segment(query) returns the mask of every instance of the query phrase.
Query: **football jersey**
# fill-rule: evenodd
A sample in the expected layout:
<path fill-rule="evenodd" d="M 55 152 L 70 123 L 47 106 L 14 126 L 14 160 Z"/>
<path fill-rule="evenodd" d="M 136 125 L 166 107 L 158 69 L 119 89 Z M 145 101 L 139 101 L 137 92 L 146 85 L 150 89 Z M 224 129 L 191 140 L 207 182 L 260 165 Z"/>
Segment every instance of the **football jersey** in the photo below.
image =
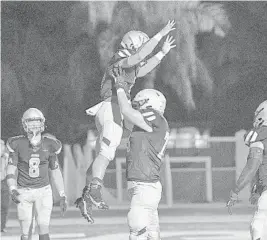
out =
<path fill-rule="evenodd" d="M 115 53 L 113 57 L 109 63 L 109 65 L 106 70 L 103 78 L 101 84 L 100 96 L 102 101 L 108 98 L 113 96 L 117 96 L 116 88 L 115 88 L 114 84 L 114 80 L 111 74 L 113 68 L 115 64 L 122 60 L 122 59 L 127 58 L 127 55 L 123 53 L 123 50 L 119 50 L 119 51 Z M 131 89 L 135 82 L 138 72 L 139 68 L 139 64 L 128 68 L 123 68 L 126 74 L 127 78 L 127 79 L 124 80 L 127 82 L 127 88 L 125 92 L 126 92 L 128 99 L 130 99 L 130 93 Z"/>
<path fill-rule="evenodd" d="M 136 126 L 134 126 L 132 133 L 129 140 L 129 145 L 127 149 L 126 166 L 126 176 L 128 181 L 152 182 L 156 182 L 160 180 L 160 171 L 162 163 L 162 159 L 164 156 L 169 136 L 169 127 L 167 122 L 163 115 L 156 111 L 152 109 L 147 109 L 145 110 L 140 110 L 147 124 L 151 126 L 153 130 L 152 132 L 148 132 Z"/>
<path fill-rule="evenodd" d="M 263 189 L 263 191 L 267 190 L 267 126 L 262 126 L 260 127 L 252 130 L 247 133 L 245 137 L 245 141 L 246 145 L 250 146 L 251 143 L 256 142 L 262 142 L 264 146 L 263 156 L 263 160 L 260 166 L 258 171 L 259 183 Z"/>
<path fill-rule="evenodd" d="M 9 138 L 7 142 L 7 147 L 10 155 L 8 164 L 16 166 L 18 171 L 17 183 L 19 187 L 28 188 L 40 188 L 46 186 L 50 184 L 48 172 L 49 168 L 53 170 L 58 168 L 57 156 L 56 155 L 60 153 L 62 146 L 60 141 L 53 137 L 50 137 L 50 135 L 45 134 L 42 137 L 41 145 L 36 148 L 31 145 L 27 137 L 23 135 L 15 137 Z"/>

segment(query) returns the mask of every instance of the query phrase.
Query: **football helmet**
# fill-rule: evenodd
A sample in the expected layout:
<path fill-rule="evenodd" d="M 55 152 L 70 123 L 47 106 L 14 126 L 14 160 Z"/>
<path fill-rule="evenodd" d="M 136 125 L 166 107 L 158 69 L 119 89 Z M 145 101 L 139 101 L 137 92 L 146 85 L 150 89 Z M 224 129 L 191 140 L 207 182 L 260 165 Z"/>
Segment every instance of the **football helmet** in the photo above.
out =
<path fill-rule="evenodd" d="M 133 107 L 139 109 L 144 109 L 151 108 L 161 113 L 162 114 L 164 113 L 166 105 L 166 99 L 164 95 L 159 91 L 154 89 L 144 89 L 137 93 L 132 102 Z"/>
<path fill-rule="evenodd" d="M 39 144 L 41 140 L 41 133 L 44 131 L 45 127 L 45 118 L 43 114 L 39 109 L 35 108 L 30 108 L 24 112 L 22 119 L 22 123 L 24 131 L 26 132 L 30 141 L 33 146 L 35 146 Z"/>
<path fill-rule="evenodd" d="M 121 47 L 122 45 L 123 49 L 130 50 L 130 52 L 134 51 L 135 52 L 141 47 L 142 47 L 144 43 L 146 43 L 149 39 L 148 35 L 141 31 L 128 31 L 123 37 L 121 43 Z"/>
<path fill-rule="evenodd" d="M 260 104 L 256 110 L 254 116 L 253 126 L 256 128 L 263 125 L 267 126 L 267 100 L 266 100 Z"/>

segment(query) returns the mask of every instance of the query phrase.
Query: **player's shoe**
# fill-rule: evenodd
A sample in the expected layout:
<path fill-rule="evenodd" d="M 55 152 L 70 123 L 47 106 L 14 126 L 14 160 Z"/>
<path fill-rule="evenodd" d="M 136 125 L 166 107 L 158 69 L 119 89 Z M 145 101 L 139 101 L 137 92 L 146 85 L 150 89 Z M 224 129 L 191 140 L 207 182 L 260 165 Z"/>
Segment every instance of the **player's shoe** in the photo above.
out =
<path fill-rule="evenodd" d="M 105 210 L 109 209 L 109 206 L 103 201 L 101 191 L 102 186 L 99 184 L 91 183 L 89 188 L 87 185 L 83 190 L 83 197 L 85 198 L 89 198 L 92 203 L 99 209 L 101 209 Z"/>
<path fill-rule="evenodd" d="M 92 216 L 92 204 L 90 200 L 89 199 L 85 199 L 82 197 L 81 197 L 77 199 L 74 204 L 75 204 L 77 208 L 79 208 L 80 211 L 82 216 L 90 223 L 93 224 L 94 222 L 94 220 Z"/>

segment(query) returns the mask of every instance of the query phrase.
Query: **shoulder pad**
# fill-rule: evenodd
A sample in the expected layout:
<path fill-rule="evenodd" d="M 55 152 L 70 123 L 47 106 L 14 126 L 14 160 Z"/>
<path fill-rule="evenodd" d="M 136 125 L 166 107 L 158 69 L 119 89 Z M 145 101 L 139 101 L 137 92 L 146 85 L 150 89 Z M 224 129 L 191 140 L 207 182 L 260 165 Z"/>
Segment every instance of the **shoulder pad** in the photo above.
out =
<path fill-rule="evenodd" d="M 14 152 L 16 149 L 19 142 L 20 141 L 25 139 L 26 137 L 23 135 L 18 135 L 20 136 L 10 137 L 7 141 L 6 146 L 9 152 Z"/>
<path fill-rule="evenodd" d="M 252 143 L 256 142 L 260 142 L 267 141 L 267 127 L 263 126 L 262 127 L 248 131 L 244 137 L 245 139 L 245 144 L 249 146 Z"/>
<path fill-rule="evenodd" d="M 53 135 L 48 133 L 44 133 L 46 134 L 43 134 L 43 139 L 47 139 L 49 142 L 51 149 L 51 151 L 57 154 L 59 154 L 60 153 L 62 148 L 62 144 L 60 140 L 59 140 Z"/>

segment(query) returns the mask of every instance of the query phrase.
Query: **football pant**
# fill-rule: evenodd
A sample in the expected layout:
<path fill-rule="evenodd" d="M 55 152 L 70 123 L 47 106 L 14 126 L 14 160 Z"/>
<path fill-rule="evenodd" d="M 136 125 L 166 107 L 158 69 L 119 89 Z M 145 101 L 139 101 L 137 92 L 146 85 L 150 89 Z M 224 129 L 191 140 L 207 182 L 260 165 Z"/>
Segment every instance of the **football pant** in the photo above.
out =
<path fill-rule="evenodd" d="M 140 240 L 147 239 L 156 240 L 160 240 L 160 232 L 158 212 L 158 205 L 160 201 L 161 197 L 162 190 L 162 186 L 160 182 L 152 183 L 136 182 L 132 181 L 128 181 L 128 191 L 131 201 L 130 210 L 127 217 L 130 234 L 130 240 Z"/>
<path fill-rule="evenodd" d="M 266 228 L 267 222 L 267 190 L 261 194 L 261 195 L 258 200 L 257 207 L 257 209 L 254 214 L 250 227 L 252 240 L 263 239 L 263 235 Z"/>
<path fill-rule="evenodd" d="M 98 137 L 96 143 L 96 153 L 102 155 L 111 161 L 114 159 L 117 147 L 118 147 L 121 141 L 122 136 L 123 132 L 123 118 L 120 111 L 120 108 L 117 102 L 112 97 L 112 100 L 103 102 L 103 103 L 96 115 L 95 120 L 96 125 L 98 132 Z"/>
<path fill-rule="evenodd" d="M 35 216 L 39 229 L 39 234 L 41 235 L 49 233 L 49 228 L 50 220 L 53 204 L 52 190 L 50 185 L 44 187 L 35 189 L 24 188 L 18 189 L 20 194 L 20 198 L 21 202 L 17 206 L 18 215 L 18 219 L 20 223 L 21 231 L 23 236 L 28 236 L 31 231 L 33 227 L 34 221 Z"/>

